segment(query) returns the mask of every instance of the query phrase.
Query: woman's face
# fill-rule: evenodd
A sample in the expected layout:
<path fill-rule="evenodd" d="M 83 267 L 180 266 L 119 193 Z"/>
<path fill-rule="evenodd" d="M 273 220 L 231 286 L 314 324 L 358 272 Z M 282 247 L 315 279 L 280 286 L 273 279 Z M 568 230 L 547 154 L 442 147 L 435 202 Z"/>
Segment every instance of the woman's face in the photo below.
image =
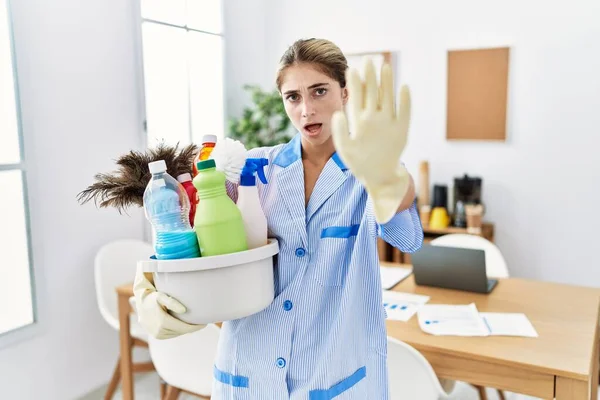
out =
<path fill-rule="evenodd" d="M 281 88 L 281 92 L 287 114 L 294 126 L 301 134 L 303 139 L 314 145 L 320 145 L 328 141 L 331 137 L 331 119 L 334 112 L 343 109 L 348 97 L 346 88 L 341 88 L 338 82 L 321 72 L 310 64 L 303 63 L 290 66 L 284 70 Z"/>

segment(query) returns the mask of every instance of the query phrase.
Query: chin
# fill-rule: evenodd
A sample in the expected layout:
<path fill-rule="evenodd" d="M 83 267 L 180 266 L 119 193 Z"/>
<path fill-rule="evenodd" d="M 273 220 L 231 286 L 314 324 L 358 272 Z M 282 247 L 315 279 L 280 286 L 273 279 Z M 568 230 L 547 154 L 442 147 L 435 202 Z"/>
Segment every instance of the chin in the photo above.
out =
<path fill-rule="evenodd" d="M 325 143 L 329 140 L 331 139 L 331 134 L 328 132 L 324 130 L 320 132 L 317 134 L 312 134 L 303 129 L 301 132 L 301 134 L 304 140 L 305 140 L 313 145 L 321 145 Z"/>

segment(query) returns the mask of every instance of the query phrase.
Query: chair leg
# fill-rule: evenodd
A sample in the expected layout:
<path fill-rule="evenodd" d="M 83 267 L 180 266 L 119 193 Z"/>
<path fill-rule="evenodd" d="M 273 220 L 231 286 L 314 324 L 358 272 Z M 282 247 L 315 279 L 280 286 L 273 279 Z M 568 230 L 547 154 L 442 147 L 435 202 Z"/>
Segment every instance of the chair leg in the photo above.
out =
<path fill-rule="evenodd" d="M 486 392 L 484 387 L 476 385 L 474 385 L 477 390 L 478 390 L 479 394 L 480 400 L 488 400 Z"/>
<path fill-rule="evenodd" d="M 110 382 L 106 392 L 105 395 L 104 400 L 111 400 L 115 393 L 117 388 L 120 381 L 121 371 L 120 367 L 121 363 L 120 362 L 120 358 L 118 358 L 117 363 L 115 368 Z"/>
<path fill-rule="evenodd" d="M 166 393 L 165 400 L 177 400 L 181 391 L 181 389 L 171 386 L 169 386 Z"/>
<path fill-rule="evenodd" d="M 499 389 L 497 389 L 497 392 L 500 400 L 506 400 L 506 399 L 505 395 L 503 391 Z"/>
<path fill-rule="evenodd" d="M 165 400 L 166 394 L 168 387 L 168 386 L 164 380 L 160 379 L 160 398 L 161 400 Z"/>

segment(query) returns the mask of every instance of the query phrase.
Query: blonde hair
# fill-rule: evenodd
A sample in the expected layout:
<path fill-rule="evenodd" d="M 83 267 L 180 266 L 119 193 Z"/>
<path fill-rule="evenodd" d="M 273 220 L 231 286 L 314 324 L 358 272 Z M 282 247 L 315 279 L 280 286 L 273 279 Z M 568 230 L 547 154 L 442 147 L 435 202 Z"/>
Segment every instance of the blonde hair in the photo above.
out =
<path fill-rule="evenodd" d="M 327 40 L 311 38 L 312 39 L 301 39 L 292 44 L 281 57 L 277 73 L 276 82 L 277 87 L 280 92 L 284 73 L 287 68 L 293 65 L 304 63 L 311 64 L 325 74 L 339 83 L 343 89 L 346 85 L 345 73 L 348 67 L 347 61 L 344 55 L 337 45 Z"/>

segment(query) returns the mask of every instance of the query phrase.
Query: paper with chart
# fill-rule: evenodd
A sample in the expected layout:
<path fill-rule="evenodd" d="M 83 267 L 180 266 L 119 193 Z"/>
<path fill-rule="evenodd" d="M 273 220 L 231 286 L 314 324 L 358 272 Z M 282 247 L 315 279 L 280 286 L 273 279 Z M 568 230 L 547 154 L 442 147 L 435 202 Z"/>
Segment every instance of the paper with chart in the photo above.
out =
<path fill-rule="evenodd" d="M 429 296 L 418 295 L 409 293 L 399 292 L 384 290 L 383 293 L 383 303 L 387 317 L 386 319 L 402 321 L 406 322 L 416 313 L 421 306 L 429 301 Z"/>
<path fill-rule="evenodd" d="M 475 303 L 465 305 L 425 305 L 418 310 L 418 320 L 420 328 L 425 332 L 434 335 L 469 336 L 505 336 L 538 337 L 537 332 L 525 314 L 519 313 L 500 313 L 478 312 Z"/>
<path fill-rule="evenodd" d="M 489 336 L 490 333 L 484 321 L 480 316 L 475 304 L 472 303 L 467 305 L 423 305 L 418 312 L 418 322 L 421 329 L 425 332 L 434 335 L 473 336 Z"/>
<path fill-rule="evenodd" d="M 402 267 L 392 267 L 380 266 L 380 270 L 381 276 L 382 286 L 384 290 L 390 289 L 408 276 L 412 273 L 412 268 Z"/>
<path fill-rule="evenodd" d="M 510 336 L 533 337 L 538 337 L 538 334 L 534 327 L 525 314 L 521 313 L 496 313 L 480 312 L 480 316 L 486 324 L 491 335 L 498 336 Z"/>

